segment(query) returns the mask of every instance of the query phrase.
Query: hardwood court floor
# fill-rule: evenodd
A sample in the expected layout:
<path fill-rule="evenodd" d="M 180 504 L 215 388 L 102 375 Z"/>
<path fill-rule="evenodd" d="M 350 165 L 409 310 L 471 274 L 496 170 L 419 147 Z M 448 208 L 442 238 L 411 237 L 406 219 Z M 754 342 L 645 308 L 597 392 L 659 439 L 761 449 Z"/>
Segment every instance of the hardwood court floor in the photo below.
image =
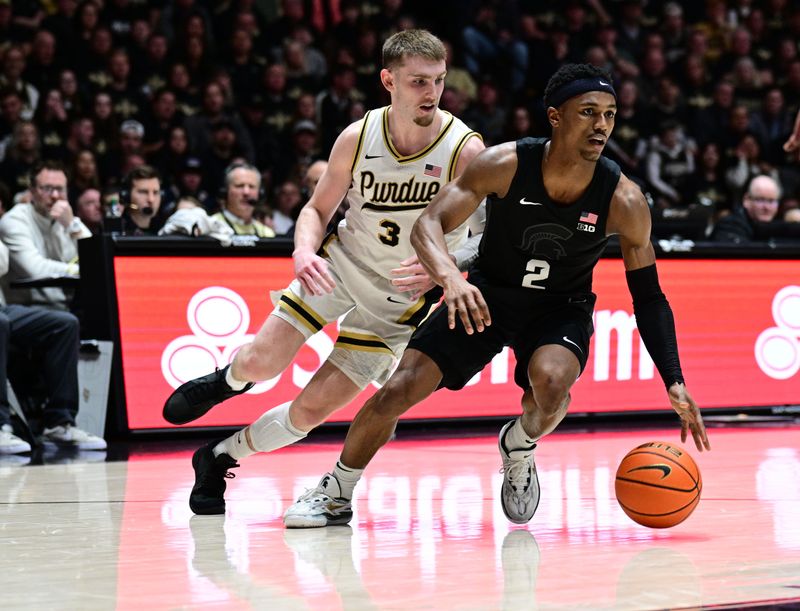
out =
<path fill-rule="evenodd" d="M 352 526 L 286 531 L 280 519 L 285 506 L 329 468 L 338 455 L 339 444 L 308 443 L 246 460 L 229 485 L 227 516 L 192 516 L 186 500 L 193 481 L 189 449 L 167 453 L 133 453 L 127 462 L 69 462 L 36 466 L 0 463 L 0 608 L 5 609 L 500 609 L 516 610 L 697 608 L 722 605 L 732 609 L 767 602 L 800 605 L 800 426 L 709 429 L 713 452 L 701 454 L 689 448 L 701 468 L 705 487 L 699 507 L 686 522 L 669 530 L 652 530 L 636 525 L 623 514 L 612 494 L 617 462 L 634 446 L 649 440 L 678 441 L 677 430 L 553 434 L 542 443 L 536 453 L 543 498 L 537 514 L 527 527 L 513 527 L 503 515 L 497 498 L 501 480 L 495 437 L 395 441 L 380 453 L 360 484 Z"/>

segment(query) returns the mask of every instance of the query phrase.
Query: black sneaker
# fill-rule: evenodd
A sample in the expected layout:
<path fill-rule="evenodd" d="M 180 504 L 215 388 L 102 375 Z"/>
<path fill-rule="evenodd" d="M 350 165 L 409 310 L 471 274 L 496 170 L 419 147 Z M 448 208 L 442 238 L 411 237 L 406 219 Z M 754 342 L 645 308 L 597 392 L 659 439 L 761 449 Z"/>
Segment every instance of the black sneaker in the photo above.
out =
<path fill-rule="evenodd" d="M 198 449 L 193 455 L 192 462 L 195 473 L 195 483 L 190 494 L 189 504 L 192 511 L 196 514 L 207 515 L 225 513 L 225 506 L 224 493 L 226 489 L 226 480 L 235 477 L 235 473 L 230 473 L 229 469 L 236 468 L 240 466 L 232 457 L 224 453 L 214 456 L 213 449 L 219 442 L 214 441 Z"/>
<path fill-rule="evenodd" d="M 237 391 L 230 388 L 225 379 L 229 365 L 222 369 L 217 369 L 213 373 L 188 381 L 177 388 L 166 401 L 163 410 L 163 418 L 173 424 L 185 424 L 199 418 L 204 415 L 214 406 L 232 397 L 246 392 L 253 387 L 254 383 L 250 382 L 241 390 Z"/>

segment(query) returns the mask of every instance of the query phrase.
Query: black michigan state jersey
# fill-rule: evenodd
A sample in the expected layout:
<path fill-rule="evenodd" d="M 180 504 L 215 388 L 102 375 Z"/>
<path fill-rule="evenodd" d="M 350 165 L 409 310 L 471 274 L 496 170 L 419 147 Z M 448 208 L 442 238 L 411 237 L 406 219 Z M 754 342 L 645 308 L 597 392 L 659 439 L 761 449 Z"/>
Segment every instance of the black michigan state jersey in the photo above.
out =
<path fill-rule="evenodd" d="M 489 282 L 496 285 L 528 288 L 532 294 L 571 295 L 591 293 L 592 271 L 606 244 L 606 224 L 610 202 L 620 177 L 619 165 L 602 156 L 597 163 L 593 178 L 583 195 L 573 203 L 565 205 L 556 203 L 548 197 L 543 183 L 542 162 L 546 139 L 525 138 L 516 142 L 518 165 L 506 197 L 487 197 L 487 218 L 477 266 Z"/>

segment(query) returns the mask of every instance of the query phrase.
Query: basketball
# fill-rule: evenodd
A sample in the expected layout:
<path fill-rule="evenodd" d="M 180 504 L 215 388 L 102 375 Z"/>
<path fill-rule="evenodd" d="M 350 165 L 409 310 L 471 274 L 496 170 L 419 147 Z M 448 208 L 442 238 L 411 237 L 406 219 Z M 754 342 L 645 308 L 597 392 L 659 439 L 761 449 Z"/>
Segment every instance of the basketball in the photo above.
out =
<path fill-rule="evenodd" d="M 683 522 L 693 511 L 699 502 L 702 488 L 702 481 L 698 467 L 690 455 L 682 448 L 674 444 L 654 441 L 637 446 L 623 458 L 616 472 L 615 491 L 618 502 L 625 513 L 638 524 L 653 528 L 669 528 Z"/>

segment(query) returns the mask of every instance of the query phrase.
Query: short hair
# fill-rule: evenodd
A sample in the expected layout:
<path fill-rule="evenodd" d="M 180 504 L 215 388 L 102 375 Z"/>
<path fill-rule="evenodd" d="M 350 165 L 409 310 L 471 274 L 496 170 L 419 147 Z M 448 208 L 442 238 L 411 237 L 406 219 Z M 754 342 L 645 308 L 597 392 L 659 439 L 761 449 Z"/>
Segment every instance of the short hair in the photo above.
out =
<path fill-rule="evenodd" d="M 60 161 L 49 159 L 45 159 L 37 162 L 31 167 L 28 174 L 29 186 L 33 187 L 37 176 L 44 171 L 60 171 L 66 176 L 67 172 L 64 166 Z"/>
<path fill-rule="evenodd" d="M 123 187 L 129 191 L 132 189 L 134 182 L 139 180 L 158 179 L 160 183 L 160 176 L 157 170 L 151 166 L 147 165 L 142 165 L 130 171 L 123 181 Z"/>
<path fill-rule="evenodd" d="M 241 169 L 256 173 L 260 186 L 262 179 L 261 173 L 257 167 L 248 162 L 239 160 L 241 161 L 234 161 L 225 168 L 224 173 L 224 187 L 229 188 L 232 178 L 232 173 L 237 170 Z"/>
<path fill-rule="evenodd" d="M 382 49 L 382 57 L 383 67 L 387 69 L 402 66 L 407 57 L 419 57 L 434 61 L 441 61 L 447 59 L 445 47 L 440 39 L 426 30 L 420 29 L 411 29 L 398 32 L 389 37 L 385 42 Z"/>
<path fill-rule="evenodd" d="M 591 64 L 577 64 L 572 63 L 562 65 L 549 79 L 544 92 L 544 99 L 545 107 L 551 106 L 550 102 L 552 98 L 553 93 L 566 84 L 574 81 L 586 78 L 600 78 L 612 83 L 612 78 L 608 71 Z"/>

